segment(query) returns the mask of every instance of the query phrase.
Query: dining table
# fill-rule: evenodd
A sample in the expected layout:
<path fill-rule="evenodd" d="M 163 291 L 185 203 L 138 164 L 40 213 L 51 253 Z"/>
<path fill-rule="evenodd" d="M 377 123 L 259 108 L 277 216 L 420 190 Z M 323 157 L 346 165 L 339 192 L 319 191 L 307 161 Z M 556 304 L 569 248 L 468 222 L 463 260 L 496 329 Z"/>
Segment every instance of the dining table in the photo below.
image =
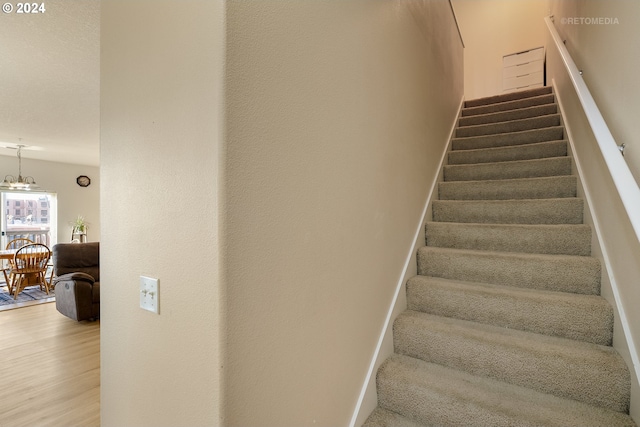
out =
<path fill-rule="evenodd" d="M 4 269 L 4 262 L 5 260 L 9 261 L 14 259 L 15 255 L 19 248 L 13 249 L 6 249 L 0 250 L 0 262 L 2 262 Z M 26 282 L 25 287 L 39 284 L 38 277 L 38 273 L 33 273 L 35 274 L 30 274 L 25 277 Z M 52 269 L 47 285 L 51 287 L 53 276 L 53 271 Z M 51 260 L 46 268 L 52 267 Z M 47 280 L 46 277 L 46 270 L 45 273 L 45 280 Z"/>
<path fill-rule="evenodd" d="M 18 248 L 14 249 L 6 249 L 0 250 L 0 260 L 12 260 L 18 250 Z"/>

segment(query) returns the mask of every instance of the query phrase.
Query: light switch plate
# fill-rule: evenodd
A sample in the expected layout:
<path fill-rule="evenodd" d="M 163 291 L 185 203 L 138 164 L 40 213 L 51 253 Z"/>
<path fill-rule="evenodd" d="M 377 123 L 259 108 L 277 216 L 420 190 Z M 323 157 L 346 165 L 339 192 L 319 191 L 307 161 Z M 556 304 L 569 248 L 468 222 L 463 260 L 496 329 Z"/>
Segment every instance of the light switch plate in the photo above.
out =
<path fill-rule="evenodd" d="M 159 281 L 158 279 L 145 276 L 140 276 L 140 306 L 142 309 L 150 311 L 159 314 Z"/>

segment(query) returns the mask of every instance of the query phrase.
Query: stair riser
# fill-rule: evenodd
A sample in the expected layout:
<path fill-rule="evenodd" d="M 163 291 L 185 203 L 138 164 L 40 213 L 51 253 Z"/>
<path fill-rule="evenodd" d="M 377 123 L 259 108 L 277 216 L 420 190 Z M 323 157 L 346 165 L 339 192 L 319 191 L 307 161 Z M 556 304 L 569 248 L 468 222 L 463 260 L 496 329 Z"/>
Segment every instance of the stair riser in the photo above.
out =
<path fill-rule="evenodd" d="M 542 292 L 516 288 L 508 289 L 498 286 L 458 282 L 417 276 L 407 281 L 407 295 L 408 309 L 436 315 L 512 329 L 581 341 L 607 346 L 611 345 L 613 326 L 613 309 L 602 297 L 592 296 L 579 296 L 554 292 Z"/>
<path fill-rule="evenodd" d="M 477 136 L 461 138 L 454 138 L 452 141 L 452 150 L 462 150 L 475 149 L 510 146 L 549 141 L 562 140 L 564 137 L 564 128 L 560 127 L 551 127 L 504 134 Z"/>
<path fill-rule="evenodd" d="M 523 91 L 509 93 L 477 99 L 465 101 L 465 107 L 475 107 L 483 105 L 487 105 L 506 102 L 516 100 L 521 100 L 527 98 L 550 94 L 552 93 L 552 87 L 547 86 L 539 88 Z"/>
<path fill-rule="evenodd" d="M 601 267 L 596 259 L 589 257 L 571 257 L 472 251 L 463 251 L 426 247 L 418 249 L 418 275 L 449 279 L 535 289 L 583 294 L 599 295 Z"/>
<path fill-rule="evenodd" d="M 523 109 L 547 104 L 551 104 L 555 102 L 555 96 L 552 94 L 547 94 L 513 101 L 475 107 L 467 107 L 462 109 L 461 116 L 464 117 L 469 117 L 477 115 L 485 115 L 500 112 L 510 111 L 519 109 Z"/>
<path fill-rule="evenodd" d="M 575 176 L 565 176 L 567 177 L 487 181 L 471 181 L 445 182 L 439 183 L 439 199 L 444 200 L 496 200 L 561 198 L 576 197 L 577 191 L 577 182 Z"/>
<path fill-rule="evenodd" d="M 514 120 L 518 120 L 549 115 L 558 113 L 557 104 L 550 104 L 548 105 L 544 105 L 508 111 L 465 117 L 460 118 L 458 122 L 459 127 L 473 126 L 494 123 L 504 122 Z"/>
<path fill-rule="evenodd" d="M 426 316 L 400 315 L 394 324 L 394 344 L 396 353 L 405 355 L 460 370 L 478 376 L 487 377 L 550 394 L 621 412 L 628 410 L 629 374 L 622 358 L 610 348 L 596 347 L 587 349 L 567 347 L 554 340 L 529 341 L 512 333 L 494 334 L 480 328 L 467 328 L 444 319 Z"/>
<path fill-rule="evenodd" d="M 591 252 L 591 228 L 585 225 L 510 225 L 474 224 L 435 222 L 428 222 L 425 227 L 426 245 L 430 246 L 457 249 L 470 249 L 475 250 L 564 255 L 589 256 Z"/>
<path fill-rule="evenodd" d="M 581 224 L 583 220 L 583 200 L 575 198 L 560 199 L 482 201 L 470 200 L 466 201 L 458 200 L 435 200 L 432 205 L 433 221 L 444 222 L 507 224 Z"/>
<path fill-rule="evenodd" d="M 566 175 L 571 175 L 572 170 L 571 159 L 567 157 L 559 157 L 546 159 L 505 162 L 500 164 L 492 163 L 485 163 L 473 165 L 450 165 L 444 166 L 443 175 L 445 181 L 466 181 L 485 180 L 508 179 L 543 177 Z"/>
<path fill-rule="evenodd" d="M 457 128 L 456 133 L 456 137 L 460 138 L 510 133 L 543 128 L 560 126 L 560 115 L 552 115 L 513 121 Z"/>
<path fill-rule="evenodd" d="M 552 141 L 550 142 L 528 144 L 512 147 L 507 147 L 471 150 L 458 150 L 449 152 L 448 157 L 448 164 L 452 165 L 484 163 L 540 159 L 566 156 L 568 154 L 566 141 Z"/>

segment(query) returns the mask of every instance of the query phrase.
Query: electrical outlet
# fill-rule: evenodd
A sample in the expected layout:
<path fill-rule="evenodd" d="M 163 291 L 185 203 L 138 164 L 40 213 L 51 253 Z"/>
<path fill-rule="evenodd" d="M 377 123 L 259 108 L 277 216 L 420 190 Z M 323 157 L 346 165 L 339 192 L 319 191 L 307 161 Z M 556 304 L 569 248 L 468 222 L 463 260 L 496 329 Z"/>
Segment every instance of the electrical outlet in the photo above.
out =
<path fill-rule="evenodd" d="M 142 309 L 150 311 L 159 314 L 159 280 L 157 279 L 144 276 L 140 276 L 140 306 Z"/>

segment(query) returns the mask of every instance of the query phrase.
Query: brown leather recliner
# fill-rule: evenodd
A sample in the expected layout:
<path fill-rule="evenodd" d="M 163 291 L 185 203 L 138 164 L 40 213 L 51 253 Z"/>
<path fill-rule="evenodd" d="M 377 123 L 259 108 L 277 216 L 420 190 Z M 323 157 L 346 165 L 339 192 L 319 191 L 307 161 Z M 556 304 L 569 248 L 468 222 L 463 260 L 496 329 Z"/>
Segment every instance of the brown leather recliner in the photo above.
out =
<path fill-rule="evenodd" d="M 52 256 L 55 279 L 54 284 L 56 304 L 57 310 L 64 315 L 77 321 L 98 319 L 100 315 L 100 293 L 99 242 L 91 242 L 89 243 L 62 243 L 54 245 L 52 249 Z"/>

